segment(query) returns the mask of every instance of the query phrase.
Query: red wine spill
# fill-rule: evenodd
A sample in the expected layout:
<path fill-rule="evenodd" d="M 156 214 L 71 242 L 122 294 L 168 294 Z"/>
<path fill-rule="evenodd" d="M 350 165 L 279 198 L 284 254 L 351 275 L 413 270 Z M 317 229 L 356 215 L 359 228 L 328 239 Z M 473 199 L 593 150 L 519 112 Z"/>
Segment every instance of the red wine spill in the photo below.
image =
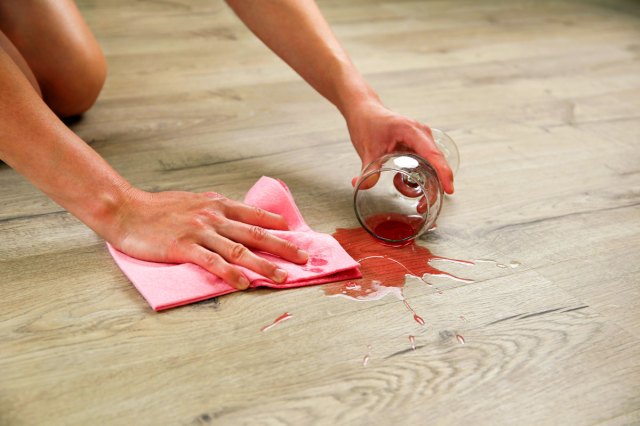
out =
<path fill-rule="evenodd" d="M 463 278 L 450 274 L 431 265 L 432 261 L 444 261 L 472 265 L 473 262 L 442 257 L 434 255 L 426 248 L 412 242 L 403 246 L 391 246 L 383 244 L 361 228 L 353 229 L 337 229 L 333 235 L 336 239 L 349 254 L 360 263 L 360 269 L 363 276 L 359 279 L 327 284 L 322 288 L 327 296 L 341 296 L 357 300 L 377 300 L 389 294 L 395 295 L 398 299 L 402 300 L 401 288 L 404 287 L 406 274 L 421 279 L 425 275 L 441 276 L 463 282 L 473 282 L 473 280 Z M 428 286 L 430 284 L 423 280 Z"/>
<path fill-rule="evenodd" d="M 320 258 L 312 258 L 308 261 L 314 266 L 325 266 L 328 262 L 327 260 Z"/>
<path fill-rule="evenodd" d="M 421 216 L 415 216 L 409 217 L 396 213 L 387 213 L 368 217 L 366 220 L 367 227 L 374 232 L 378 236 L 390 240 L 399 241 L 399 245 L 411 244 L 412 240 L 419 232 L 424 224 L 424 218 Z"/>
<path fill-rule="evenodd" d="M 463 336 L 459 334 L 456 334 L 456 338 L 460 344 L 465 344 L 465 340 Z"/>
<path fill-rule="evenodd" d="M 261 328 L 261 331 L 264 332 L 275 326 L 280 323 L 285 321 L 289 319 L 293 316 L 287 312 L 286 312 L 280 316 L 273 321 L 272 323 L 265 326 Z"/>
<path fill-rule="evenodd" d="M 305 266 L 304 269 L 313 272 L 318 273 L 323 272 L 323 269 L 318 266 L 323 266 L 327 264 L 328 262 L 327 260 L 320 258 L 319 258 L 314 257 L 309 259 L 308 264 L 309 266 Z M 310 266 L 314 266 L 312 267 L 308 267 Z"/>
<path fill-rule="evenodd" d="M 409 341 L 413 350 L 415 351 L 416 349 L 415 341 L 415 337 L 413 335 L 409 335 Z"/>
<path fill-rule="evenodd" d="M 468 321 L 465 316 L 461 315 L 460 314 L 459 319 L 463 321 L 468 322 Z"/>

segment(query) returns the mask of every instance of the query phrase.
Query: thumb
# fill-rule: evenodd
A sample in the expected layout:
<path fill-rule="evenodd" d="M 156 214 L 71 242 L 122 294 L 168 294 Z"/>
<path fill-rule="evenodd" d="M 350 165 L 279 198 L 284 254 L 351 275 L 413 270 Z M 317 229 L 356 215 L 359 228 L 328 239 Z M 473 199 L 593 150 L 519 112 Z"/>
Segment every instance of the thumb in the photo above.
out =
<path fill-rule="evenodd" d="M 374 170 L 380 169 L 383 165 L 379 162 L 367 163 L 363 162 L 362 170 L 360 175 L 352 179 L 352 185 L 354 188 L 359 187 L 359 189 L 369 189 L 376 185 L 380 177 L 380 173 L 375 173 L 368 175 L 363 181 L 363 173 L 366 168 L 366 172 L 369 173 Z"/>

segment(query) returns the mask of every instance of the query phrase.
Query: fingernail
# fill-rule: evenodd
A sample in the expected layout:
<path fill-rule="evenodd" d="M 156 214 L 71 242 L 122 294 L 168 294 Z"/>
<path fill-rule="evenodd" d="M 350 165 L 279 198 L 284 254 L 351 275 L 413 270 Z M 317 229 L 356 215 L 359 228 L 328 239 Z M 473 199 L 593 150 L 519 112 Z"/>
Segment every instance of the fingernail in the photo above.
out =
<path fill-rule="evenodd" d="M 299 258 L 304 259 L 306 261 L 307 261 L 309 256 L 307 252 L 303 250 L 298 250 L 297 254 Z"/>
<path fill-rule="evenodd" d="M 250 285 L 250 281 L 249 283 L 248 279 L 243 276 L 239 278 L 238 283 L 238 287 L 240 290 L 244 290 L 248 288 Z"/>
<path fill-rule="evenodd" d="M 286 279 L 288 274 L 285 270 L 279 268 L 277 269 L 276 269 L 273 275 L 273 278 L 275 282 L 279 283 L 283 283 Z"/>

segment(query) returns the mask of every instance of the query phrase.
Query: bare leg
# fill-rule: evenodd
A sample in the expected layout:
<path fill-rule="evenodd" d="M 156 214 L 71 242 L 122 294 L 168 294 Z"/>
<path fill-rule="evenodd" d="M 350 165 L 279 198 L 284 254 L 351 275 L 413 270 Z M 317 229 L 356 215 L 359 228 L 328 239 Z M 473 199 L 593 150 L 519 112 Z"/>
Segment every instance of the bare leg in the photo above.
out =
<path fill-rule="evenodd" d="M 0 30 L 0 49 L 4 50 L 18 67 L 28 80 L 39 95 L 39 96 L 43 96 L 42 95 L 39 85 L 35 76 L 29 67 L 27 63 L 20 53 L 10 40 Z"/>
<path fill-rule="evenodd" d="M 106 61 L 98 44 L 72 0 L 23 0 L 19 1 L 0 1 L 0 29 L 15 47 L 30 69 L 38 84 L 45 102 L 59 116 L 66 117 L 81 114 L 93 105 L 103 85 L 106 75 Z M 5 48 L 5 42 L 2 46 L 30 80 L 29 74 L 11 51 L 11 47 Z"/>

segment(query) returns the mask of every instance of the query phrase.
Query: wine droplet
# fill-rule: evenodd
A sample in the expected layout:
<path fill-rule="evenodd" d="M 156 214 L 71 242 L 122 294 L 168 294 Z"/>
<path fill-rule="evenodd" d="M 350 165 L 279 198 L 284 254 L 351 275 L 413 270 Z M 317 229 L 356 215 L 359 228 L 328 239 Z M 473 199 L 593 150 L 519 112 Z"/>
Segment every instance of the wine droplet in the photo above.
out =
<path fill-rule="evenodd" d="M 403 302 L 406 308 L 413 313 L 415 313 L 414 309 L 411 306 L 406 299 L 407 298 L 403 299 Z"/>
<path fill-rule="evenodd" d="M 353 280 L 332 283 L 323 286 L 324 293 L 328 296 L 338 296 L 361 301 L 378 300 L 389 295 L 399 298 L 399 291 L 405 284 L 406 275 L 414 276 L 427 285 L 431 285 L 423 277 L 427 275 L 441 277 L 456 281 L 469 283 L 474 281 L 469 279 L 458 277 L 438 268 L 429 262 L 437 261 L 469 265 L 473 265 L 473 262 L 436 256 L 425 247 L 409 242 L 402 246 L 393 246 L 382 244 L 361 227 L 352 229 L 337 229 L 333 236 L 341 245 L 360 265 L 362 278 Z"/>
<path fill-rule="evenodd" d="M 508 266 L 491 259 L 477 259 L 476 258 L 475 263 L 491 263 L 495 264 L 496 267 L 501 268 L 507 268 Z M 520 264 L 517 262 L 515 262 L 519 264 L 515 266 L 510 266 L 513 268 L 517 267 Z"/>
<path fill-rule="evenodd" d="M 456 334 L 456 338 L 460 344 L 465 344 L 465 340 L 463 336 L 459 334 Z"/>
<path fill-rule="evenodd" d="M 416 350 L 415 341 L 415 337 L 412 335 L 409 336 L 409 341 L 413 350 L 415 351 Z"/>
<path fill-rule="evenodd" d="M 270 329 L 280 323 L 285 321 L 289 319 L 293 316 L 287 312 L 286 312 L 280 316 L 273 321 L 272 323 L 265 326 L 261 328 L 261 331 L 264 332 Z"/>
<path fill-rule="evenodd" d="M 414 320 L 421 325 L 425 325 L 425 322 L 423 318 L 417 314 L 413 308 L 408 302 L 406 298 L 405 299 L 404 297 L 403 302 L 405 306 L 413 315 Z"/>

